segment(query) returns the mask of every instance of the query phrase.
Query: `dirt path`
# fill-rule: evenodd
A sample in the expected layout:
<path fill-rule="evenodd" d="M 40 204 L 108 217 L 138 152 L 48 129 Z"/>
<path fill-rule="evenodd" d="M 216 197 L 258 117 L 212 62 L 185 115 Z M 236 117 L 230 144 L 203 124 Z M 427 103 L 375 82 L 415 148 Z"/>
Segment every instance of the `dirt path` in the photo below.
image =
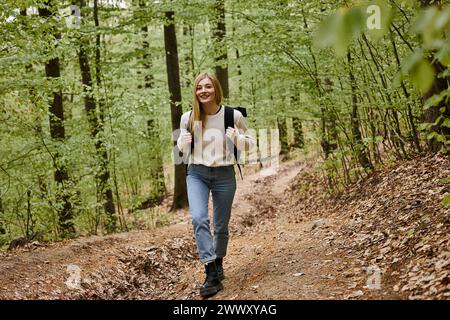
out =
<path fill-rule="evenodd" d="M 358 267 L 333 242 L 335 228 L 344 222 L 330 217 L 294 218 L 302 215 L 301 211 L 294 213 L 282 205 L 286 200 L 286 190 L 291 180 L 302 170 L 308 170 L 307 164 L 292 160 L 283 164 L 277 172 L 246 174 L 244 180 L 239 180 L 230 226 L 231 236 L 228 253 L 224 261 L 226 278 L 224 282 L 225 289 L 211 299 L 328 299 L 357 298 L 368 293 L 357 289 L 365 285 L 366 276 L 362 268 Z M 102 291 L 96 291 L 94 298 L 117 298 L 117 292 L 122 292 L 120 297 L 128 297 L 126 290 L 137 290 L 133 298 L 172 299 L 199 299 L 198 290 L 204 279 L 203 267 L 197 259 L 188 211 L 180 211 L 182 222 L 153 230 L 128 232 L 104 237 L 89 237 L 1 254 L 0 259 L 0 299 L 55 299 L 74 298 L 73 291 L 81 290 L 70 286 L 75 266 L 84 283 L 93 283 L 96 274 L 102 278 Z M 133 263 L 140 263 L 144 274 L 129 276 L 125 275 Z M 150 297 L 137 284 L 151 280 L 155 282 L 149 287 L 153 293 Z M 160 252 L 159 258 L 161 262 L 148 262 L 145 258 L 156 252 Z M 164 262 L 170 263 L 174 267 L 163 269 Z M 159 276 L 149 275 L 150 270 L 156 270 Z M 168 251 L 174 254 L 167 259 Z M 117 284 L 118 278 L 123 279 L 121 284 Z M 131 263 L 134 254 L 137 258 Z M 122 263 L 123 269 L 117 269 Z M 108 284 L 115 289 L 108 289 Z"/>
<path fill-rule="evenodd" d="M 311 220 L 293 222 L 289 212 L 276 210 L 274 215 L 263 214 L 258 222 L 258 213 L 248 229 L 243 227 L 241 223 L 249 220 L 252 211 L 260 212 L 251 205 L 259 202 L 276 206 L 285 201 L 284 194 L 291 181 L 301 170 L 305 170 L 307 166 L 295 161 L 286 162 L 274 175 L 256 174 L 247 178 L 239 185 L 234 208 L 231 229 L 240 234 L 231 237 L 228 254 L 224 262 L 226 277 L 224 281 L 225 289 L 210 299 L 329 299 L 357 297 L 359 293 L 355 293 L 355 280 L 361 282 L 360 272 L 342 272 L 348 264 L 326 240 L 332 232 L 328 232 L 334 227 L 335 220 L 316 217 Z M 182 278 L 180 287 L 185 289 L 180 291 L 174 298 L 198 299 L 197 290 L 205 278 L 199 263 L 189 270 Z"/>

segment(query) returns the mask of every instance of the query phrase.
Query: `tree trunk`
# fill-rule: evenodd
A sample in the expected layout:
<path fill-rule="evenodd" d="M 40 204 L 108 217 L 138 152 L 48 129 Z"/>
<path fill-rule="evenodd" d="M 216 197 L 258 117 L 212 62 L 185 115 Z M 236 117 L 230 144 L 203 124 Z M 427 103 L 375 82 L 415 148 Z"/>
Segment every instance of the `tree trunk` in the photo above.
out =
<path fill-rule="evenodd" d="M 416 126 L 415 124 L 410 101 L 410 95 L 406 88 L 405 84 L 403 80 L 400 81 L 400 82 L 402 90 L 405 96 L 408 101 L 406 104 L 407 104 L 407 119 L 410 125 L 411 129 L 411 134 L 414 144 L 416 148 L 419 153 L 422 153 L 422 149 L 420 144 L 419 137 Z M 394 37 L 392 30 L 390 30 L 390 33 L 391 41 L 396 62 L 399 69 L 401 68 L 401 65 Z"/>
<path fill-rule="evenodd" d="M 286 118 L 283 116 L 279 116 L 281 117 L 277 117 L 277 124 L 279 132 L 280 148 L 280 156 L 283 157 L 287 157 L 289 153 L 289 148 L 287 132 Z"/>
<path fill-rule="evenodd" d="M 240 58 L 240 54 L 238 49 L 236 49 L 236 61 L 238 62 L 237 66 L 238 80 L 239 86 L 239 100 L 242 100 L 243 96 L 242 79 L 242 73 L 241 66 L 239 62 Z"/>
<path fill-rule="evenodd" d="M 154 158 L 150 167 L 150 177 L 152 184 L 152 189 L 147 198 L 134 209 L 145 209 L 157 205 L 163 200 L 166 189 L 164 178 L 164 172 L 162 154 L 163 150 L 162 150 L 158 132 L 158 123 L 152 118 L 147 121 L 147 128 L 150 144 L 150 148 L 152 151 Z M 147 90 L 153 88 L 153 84 L 154 78 L 151 72 L 152 61 L 149 53 L 148 28 L 146 25 L 141 28 L 143 40 L 142 45 L 144 53 L 143 55 L 144 79 L 144 85 Z M 145 8 L 145 1 L 140 0 L 139 3 L 139 8 Z M 142 88 L 141 84 L 138 88 Z"/>
<path fill-rule="evenodd" d="M 162 150 L 160 141 L 159 136 L 160 131 L 157 124 L 153 119 L 147 121 L 148 136 L 150 141 L 151 149 L 155 156 L 152 161 L 151 168 L 150 176 L 152 184 L 152 188 L 149 197 L 138 206 L 138 209 L 144 209 L 152 207 L 161 203 L 164 198 L 166 189 L 165 182 L 163 162 L 162 155 L 163 150 Z"/>
<path fill-rule="evenodd" d="M 303 148 L 304 146 L 304 138 L 302 128 L 302 123 L 301 119 L 297 117 L 293 117 L 292 120 L 294 136 L 294 142 L 293 147 L 298 148 Z"/>
<path fill-rule="evenodd" d="M 215 69 L 217 77 L 222 87 L 223 91 L 223 97 L 227 100 L 229 97 L 229 89 L 228 68 L 227 47 L 225 39 L 226 34 L 225 13 L 225 7 L 224 0 L 216 0 L 215 5 L 216 18 L 217 26 L 214 32 L 214 40 L 216 44 L 215 49 L 215 59 L 216 65 Z"/>
<path fill-rule="evenodd" d="M 100 35 L 98 31 L 99 27 L 98 6 L 98 0 L 94 0 L 94 6 L 93 10 L 94 16 L 94 24 L 97 30 L 96 34 L 95 57 L 95 72 L 97 88 L 102 88 L 101 65 L 101 55 L 100 51 L 101 45 L 101 40 Z M 114 179 L 114 169 L 112 182 L 113 181 L 116 188 L 116 197 L 117 207 L 119 214 L 119 218 L 121 229 L 127 231 L 128 229 L 122 208 L 120 201 L 120 198 L 118 190 L 117 179 Z M 106 106 L 105 99 L 103 95 L 98 98 L 99 132 L 104 133 L 105 114 Z M 105 204 L 105 212 L 109 213 L 113 212 L 114 205 L 113 198 L 113 191 L 111 186 L 108 183 L 105 191 L 105 195 L 106 199 L 110 199 Z M 106 169 L 109 169 L 110 159 L 108 156 L 107 151 L 105 148 L 102 158 L 105 162 Z M 107 177 L 105 177 L 108 182 L 110 181 L 110 172 L 108 171 Z M 113 170 L 115 167 L 115 163 L 113 160 Z M 111 207 L 106 208 L 107 205 Z"/>
<path fill-rule="evenodd" d="M 322 102 L 320 103 L 321 117 L 320 121 L 321 131 L 321 139 L 320 143 L 324 156 L 325 160 L 327 160 L 332 152 L 337 148 L 337 140 L 336 121 L 332 104 L 328 107 Z M 308 50 L 312 59 L 314 68 L 311 73 L 311 76 L 315 84 L 316 91 L 318 96 L 322 96 L 332 90 L 332 81 L 327 78 L 324 80 L 325 88 L 323 86 L 318 71 L 317 62 L 311 43 L 307 42 Z M 310 33 L 306 13 L 305 15 L 304 5 L 302 5 L 303 26 L 309 37 L 311 32 Z M 327 171 L 327 182 L 329 187 L 333 188 L 330 175 Z M 283 0 L 280 4 L 284 2 Z"/>
<path fill-rule="evenodd" d="M 302 122 L 300 118 L 296 116 L 295 115 L 292 119 L 293 135 L 294 140 L 292 146 L 292 147 L 297 148 L 302 148 L 304 145 L 304 140 L 302 128 Z M 298 91 L 295 85 L 292 89 L 291 98 L 291 108 L 295 109 L 299 108 L 299 100 Z"/>
<path fill-rule="evenodd" d="M 362 140 L 362 135 L 360 129 L 359 119 L 358 114 L 358 102 L 356 92 L 356 80 L 353 74 L 352 69 L 352 64 L 350 51 L 347 52 L 347 57 L 349 72 L 349 76 L 351 88 L 352 106 L 351 118 L 351 122 L 353 137 L 355 145 L 356 154 L 359 164 L 365 169 L 374 169 L 367 155 L 367 151 L 365 146 Z"/>
<path fill-rule="evenodd" d="M 394 120 L 393 125 L 394 126 L 391 130 L 391 137 L 395 150 L 394 150 L 398 158 L 406 158 L 407 154 L 403 144 L 404 139 L 402 135 L 398 121 L 398 117 L 396 109 L 387 109 L 387 114 L 391 113 Z M 394 106 L 393 102 L 389 93 L 388 86 L 384 71 L 381 65 L 377 60 L 369 42 L 365 34 L 362 34 L 362 38 L 367 46 L 370 56 L 378 72 L 381 84 L 384 90 L 381 91 L 383 99 L 387 102 L 388 106 Z M 374 79 L 377 84 L 375 77 Z M 362 47 L 361 50 L 363 52 Z"/>
<path fill-rule="evenodd" d="M 181 100 L 181 94 L 179 70 L 179 65 L 176 36 L 173 11 L 169 11 L 165 13 L 167 21 L 164 26 L 164 37 L 166 57 L 166 63 L 168 82 L 170 96 L 172 131 L 178 130 L 182 113 Z M 186 164 L 175 164 L 174 192 L 174 196 L 171 210 L 187 207 L 188 203 L 187 199 L 186 176 Z M 175 141 L 174 144 L 173 152 L 177 152 L 176 143 Z"/>
<path fill-rule="evenodd" d="M 107 217 L 106 224 L 106 229 L 109 234 L 117 230 L 117 218 L 116 216 L 112 190 L 109 184 L 110 173 L 108 167 L 109 161 L 105 144 L 101 136 L 103 128 L 98 119 L 96 102 L 92 94 L 93 84 L 88 56 L 84 46 L 83 39 L 80 39 L 79 58 L 79 64 L 82 77 L 85 111 L 90 127 L 91 136 L 94 142 L 97 153 L 97 159 L 100 169 L 96 174 L 96 179 L 98 183 L 97 192 L 100 196 L 100 202 L 104 201 L 103 206 Z M 79 2 L 81 9 L 85 4 L 83 0 Z"/>
<path fill-rule="evenodd" d="M 184 62 L 185 80 L 184 84 L 186 88 L 191 88 L 193 81 L 195 77 L 195 68 L 194 51 L 195 43 L 194 32 L 194 28 L 191 24 L 183 26 L 183 38 L 189 41 L 187 52 L 183 58 Z"/>
<path fill-rule="evenodd" d="M 72 205 L 68 188 L 69 180 L 68 172 L 62 156 L 57 151 L 53 156 L 53 164 L 55 169 L 54 178 L 57 185 L 56 197 L 57 205 L 58 224 L 61 237 L 69 237 L 75 235 L 75 228 L 72 220 L 73 214 Z M 61 90 L 55 90 L 53 93 L 53 100 L 49 107 L 49 125 L 51 138 L 58 144 L 64 143 L 65 139 L 64 114 L 62 95 Z M 54 57 L 45 63 L 45 69 L 46 77 L 50 79 L 60 79 L 60 62 L 58 57 Z M 52 17 L 53 2 L 50 0 L 44 2 L 44 7 L 38 8 L 39 16 L 46 19 Z M 55 40 L 61 39 L 61 35 L 55 30 L 52 30 Z"/>
<path fill-rule="evenodd" d="M 154 78 L 151 72 L 152 61 L 151 60 L 150 54 L 148 53 L 150 46 L 149 47 L 148 36 L 148 26 L 146 25 L 141 28 L 141 29 L 143 40 L 142 44 L 143 50 L 144 51 L 143 58 L 144 76 L 144 84 L 146 89 L 149 89 L 153 87 L 153 84 Z M 141 0 L 139 2 L 139 7 L 142 9 L 146 8 L 145 7 L 145 1 Z M 138 86 L 139 89 L 143 87 L 140 83 Z M 142 72 L 138 71 L 138 75 Z"/>
<path fill-rule="evenodd" d="M 5 228 L 4 227 L 3 219 L 1 217 L 4 213 L 4 210 L 2 197 L 0 197 L 0 230 L 0 234 L 5 234 L 6 232 Z"/>

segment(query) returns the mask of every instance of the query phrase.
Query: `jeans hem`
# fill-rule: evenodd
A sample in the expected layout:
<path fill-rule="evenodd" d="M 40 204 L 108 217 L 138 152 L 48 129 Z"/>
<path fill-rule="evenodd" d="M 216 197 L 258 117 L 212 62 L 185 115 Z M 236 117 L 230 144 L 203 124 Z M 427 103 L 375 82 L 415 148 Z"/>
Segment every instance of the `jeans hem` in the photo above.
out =
<path fill-rule="evenodd" d="M 200 260 L 203 264 L 207 264 L 216 260 L 217 257 L 216 256 L 212 256 L 215 258 L 200 259 Z"/>

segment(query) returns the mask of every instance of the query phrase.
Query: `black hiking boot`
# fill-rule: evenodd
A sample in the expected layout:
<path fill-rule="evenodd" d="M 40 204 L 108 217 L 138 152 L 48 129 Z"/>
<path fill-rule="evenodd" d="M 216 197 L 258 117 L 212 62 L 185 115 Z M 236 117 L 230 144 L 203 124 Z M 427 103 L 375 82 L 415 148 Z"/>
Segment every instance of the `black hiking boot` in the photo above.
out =
<path fill-rule="evenodd" d="M 203 297 L 208 297 L 214 295 L 219 291 L 223 289 L 223 285 L 219 279 L 218 276 L 217 269 L 215 261 L 213 261 L 205 265 L 206 278 L 204 283 L 202 287 L 200 289 L 200 295 Z"/>
<path fill-rule="evenodd" d="M 223 258 L 216 258 L 215 263 L 216 261 L 217 272 L 219 280 L 221 280 L 221 281 L 225 279 L 223 267 Z"/>

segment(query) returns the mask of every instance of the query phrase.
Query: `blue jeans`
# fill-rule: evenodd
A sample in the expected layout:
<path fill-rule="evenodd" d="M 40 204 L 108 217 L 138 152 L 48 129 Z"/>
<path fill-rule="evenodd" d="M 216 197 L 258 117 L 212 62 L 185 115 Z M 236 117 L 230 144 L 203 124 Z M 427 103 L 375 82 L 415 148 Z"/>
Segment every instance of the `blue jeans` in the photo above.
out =
<path fill-rule="evenodd" d="M 186 177 L 189 207 L 192 217 L 192 222 L 199 256 L 202 263 L 207 263 L 219 258 L 223 258 L 226 254 L 229 236 L 228 226 L 231 213 L 232 204 L 236 188 L 236 183 L 234 166 L 210 167 L 194 164 L 189 164 Z M 210 193 L 212 194 L 213 208 L 214 240 L 212 239 L 210 229 L 210 223 L 208 211 L 208 203 Z"/>

